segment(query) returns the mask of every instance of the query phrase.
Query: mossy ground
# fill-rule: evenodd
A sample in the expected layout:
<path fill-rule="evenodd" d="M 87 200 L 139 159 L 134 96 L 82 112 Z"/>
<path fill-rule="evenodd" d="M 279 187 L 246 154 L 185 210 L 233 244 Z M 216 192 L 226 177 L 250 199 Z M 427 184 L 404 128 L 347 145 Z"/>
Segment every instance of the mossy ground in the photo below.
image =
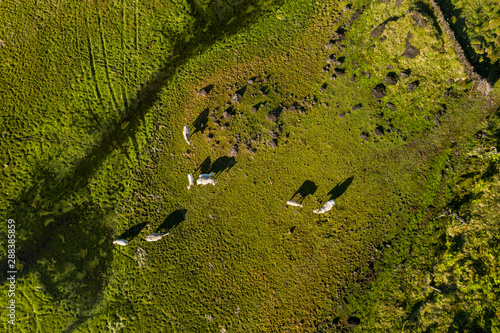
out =
<path fill-rule="evenodd" d="M 74 5 L 45 3 L 46 9 L 31 4 L 13 18 L 6 32 L 3 68 L 6 106 L 2 128 L 5 145 L 2 149 L 5 217 L 18 220 L 19 263 L 17 328 L 21 331 L 180 331 L 324 331 L 355 326 L 363 316 L 350 307 L 374 278 L 374 268 L 382 258 L 405 258 L 405 253 L 386 253 L 382 248 L 401 235 L 410 243 L 428 206 L 441 207 L 452 191 L 441 189 L 441 173 L 452 153 L 463 154 L 468 148 L 467 140 L 482 127 L 489 109 L 476 91 L 467 99 L 472 85 L 435 22 L 419 27 L 406 12 L 417 11 L 412 1 L 395 7 L 393 3 L 307 2 L 197 2 L 145 3 L 121 1 Z M 215 178 L 217 185 L 187 189 L 187 174 L 211 169 L 222 171 Z M 303 199 L 304 209 L 284 205 L 306 181 L 315 182 L 314 190 Z M 378 102 L 370 91 L 392 72 L 398 74 L 398 83 L 386 87 L 386 95 Z M 321 217 L 311 212 L 333 196 L 337 202 L 333 210 Z M 413 34 L 409 42 L 421 51 L 415 59 L 403 57 L 409 32 Z M 171 235 L 156 243 L 145 242 L 144 235 L 169 230 Z M 235 144 L 239 149 L 232 166 L 219 164 Z M 127 247 L 112 247 L 111 241 L 123 234 L 132 241 Z M 192 126 L 192 146 L 188 146 L 181 135 L 183 125 Z M 369 39 L 371 31 L 387 19 L 384 36 Z M 266 119 L 266 113 L 280 108 L 281 113 L 274 122 Z M 343 62 L 324 69 L 331 54 Z M 246 89 L 239 103 L 230 102 L 234 93 Z M 207 85 L 215 86 L 205 97 L 196 93 Z M 203 129 L 194 123 L 208 109 Z M 15 8 L 15 3 L 2 3 L 6 12 Z M 419 85 L 409 93 L 408 85 L 417 80 Z M 404 79 L 399 72 L 410 69 L 410 76 Z M 261 102 L 255 114 L 249 110 Z M 222 115 L 230 107 L 231 118 Z"/>

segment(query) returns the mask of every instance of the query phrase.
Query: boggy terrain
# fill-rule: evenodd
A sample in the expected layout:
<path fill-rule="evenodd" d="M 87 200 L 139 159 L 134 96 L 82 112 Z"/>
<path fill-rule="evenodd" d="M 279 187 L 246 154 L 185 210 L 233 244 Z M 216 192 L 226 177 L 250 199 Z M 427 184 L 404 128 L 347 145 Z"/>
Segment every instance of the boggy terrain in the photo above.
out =
<path fill-rule="evenodd" d="M 17 329 L 21 331 L 203 332 L 220 331 L 444 331 L 458 327 L 481 332 L 498 326 L 498 263 L 484 264 L 499 248 L 494 242 L 497 219 L 490 208 L 496 205 L 498 132 L 497 105 L 498 84 L 487 95 L 480 77 L 470 77 L 431 3 L 416 1 L 236 1 L 178 1 L 162 2 L 107 2 L 73 5 L 54 3 L 28 6 L 13 17 L 1 16 L 6 25 L 0 50 L 5 56 L 2 100 L 7 101 L 2 124 L 3 193 L 4 219 L 13 218 L 17 224 Z M 212 173 L 216 184 L 187 188 L 189 175 Z M 485 296 L 476 298 L 474 311 L 468 309 L 466 300 L 480 288 Z M 336 205 L 323 215 L 312 213 L 330 199 Z M 157 242 L 146 242 L 146 234 L 170 232 Z M 184 125 L 191 128 L 191 146 L 181 136 Z M 127 247 L 112 246 L 115 239 L 129 240 Z M 1 3 L 5 12 L 15 11 L 15 3 Z M 470 275 L 457 268 L 469 259 Z M 303 207 L 285 205 L 287 200 L 298 201 Z"/>

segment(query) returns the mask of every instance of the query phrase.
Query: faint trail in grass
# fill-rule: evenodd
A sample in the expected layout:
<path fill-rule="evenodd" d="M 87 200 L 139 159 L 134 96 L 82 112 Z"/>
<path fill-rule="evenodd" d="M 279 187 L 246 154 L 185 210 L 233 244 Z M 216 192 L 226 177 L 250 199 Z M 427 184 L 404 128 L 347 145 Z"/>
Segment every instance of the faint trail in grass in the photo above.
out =
<path fill-rule="evenodd" d="M 93 273 L 87 275 L 81 283 L 75 284 L 74 280 L 69 279 L 57 280 L 58 272 L 40 269 L 38 262 L 43 257 L 58 257 L 58 263 L 75 260 L 70 254 L 86 249 L 98 256 L 98 249 L 105 253 L 113 253 L 111 244 L 112 230 L 105 222 L 106 212 L 99 202 L 94 202 L 89 197 L 89 183 L 108 160 L 109 156 L 118 148 L 129 158 L 126 148 L 142 128 L 145 116 L 160 98 L 162 90 L 180 68 L 186 64 L 194 56 L 207 50 L 217 42 L 248 28 L 264 13 L 254 10 L 250 16 L 245 13 L 249 3 L 245 2 L 238 8 L 237 19 L 230 25 L 224 24 L 230 17 L 217 21 L 210 18 L 218 16 L 215 12 L 200 16 L 196 15 L 190 30 L 196 32 L 192 38 L 188 40 L 183 36 L 171 31 L 162 32 L 173 40 L 173 48 L 178 51 L 179 56 L 165 62 L 157 72 L 143 84 L 129 103 L 130 111 L 122 120 L 121 126 L 111 126 L 102 131 L 99 141 L 73 166 L 72 170 L 61 176 L 54 173 L 49 165 L 39 165 L 34 185 L 26 187 L 17 199 L 13 200 L 8 215 L 24 222 L 25 237 L 18 244 L 18 258 L 26 264 L 20 278 L 27 276 L 33 271 L 41 273 L 41 280 L 47 287 L 47 293 L 56 300 L 63 302 L 73 299 L 70 305 L 75 316 L 67 320 L 74 320 L 63 332 L 72 332 L 94 315 L 95 307 L 101 300 L 103 290 L 109 279 L 107 272 L 113 255 L 103 258 L 94 269 Z M 91 74 L 95 91 L 102 108 L 105 107 L 99 84 L 90 30 L 89 17 L 86 16 L 87 38 Z M 60 252 L 60 234 L 68 239 L 78 239 L 78 242 L 71 242 L 72 251 Z M 138 55 L 139 12 L 135 2 L 135 47 Z M 58 201 L 72 202 L 72 208 L 68 211 L 61 210 Z M 117 186 L 108 188 L 106 195 L 112 196 L 121 189 Z M 201 12 L 194 1 L 189 1 L 192 13 Z M 83 230 L 76 228 L 83 221 L 88 222 Z M 52 221 L 48 223 L 44 212 L 50 212 Z M 274 5 L 278 7 L 282 5 L 282 0 L 277 0 Z M 207 24 L 209 28 L 205 33 L 203 29 Z M 118 174 L 124 170 L 114 170 Z M 6 263 L 0 263 L 1 269 Z"/>
<path fill-rule="evenodd" d="M 114 106 L 117 111 L 119 111 L 119 106 L 117 102 L 115 94 L 113 89 L 112 84 L 109 73 L 109 67 L 105 41 L 102 24 L 101 14 L 99 12 L 98 14 L 99 31 L 100 35 L 101 43 L 103 55 L 103 59 L 105 67 L 105 72 L 108 86 L 113 102 Z"/>

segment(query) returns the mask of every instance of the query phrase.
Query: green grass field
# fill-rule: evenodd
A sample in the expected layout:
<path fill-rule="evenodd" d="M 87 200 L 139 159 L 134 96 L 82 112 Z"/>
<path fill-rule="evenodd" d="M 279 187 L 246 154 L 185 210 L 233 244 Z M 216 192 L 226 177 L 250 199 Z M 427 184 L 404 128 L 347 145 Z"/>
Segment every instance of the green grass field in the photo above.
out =
<path fill-rule="evenodd" d="M 385 332 L 492 331 L 500 329 L 499 303 L 498 255 L 498 159 L 491 147 L 498 147 L 498 83 L 487 97 L 482 95 L 468 77 L 427 2 L 240 0 L 178 0 L 146 2 L 114 1 L 0 3 L 1 100 L 2 218 L 16 220 L 16 326 L 2 313 L 1 329 L 11 332 Z M 213 171 L 216 184 L 188 188 L 188 176 Z M 1 272 L 7 278 L 7 221 L 1 225 Z M 331 198 L 337 202 L 331 211 L 320 215 L 312 213 Z M 167 231 L 171 233 L 158 242 L 146 242 L 145 235 Z M 191 146 L 181 136 L 184 125 L 191 127 Z M 111 243 L 120 237 L 131 241 L 125 248 Z M 285 205 L 289 199 L 301 201 L 303 208 Z M 0 304 L 9 303 L 5 282 Z M 465 227 L 454 216 L 467 216 Z M 496 49 L 485 50 L 492 60 Z"/>

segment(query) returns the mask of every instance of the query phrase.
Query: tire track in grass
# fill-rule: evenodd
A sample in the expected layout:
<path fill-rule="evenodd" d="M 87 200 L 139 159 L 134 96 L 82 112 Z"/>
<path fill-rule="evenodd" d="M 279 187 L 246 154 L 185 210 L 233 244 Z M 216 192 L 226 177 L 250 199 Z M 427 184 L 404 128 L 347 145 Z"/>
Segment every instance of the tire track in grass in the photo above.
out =
<path fill-rule="evenodd" d="M 101 42 L 102 51 L 103 55 L 103 59 L 105 68 L 105 73 L 107 81 L 108 88 L 110 92 L 111 97 L 113 101 L 114 107 L 117 111 L 119 114 L 119 105 L 118 105 L 115 93 L 113 89 L 109 73 L 109 66 L 107 54 L 106 50 L 106 46 L 104 36 L 102 24 L 101 14 L 99 11 L 98 15 L 99 31 Z"/>

